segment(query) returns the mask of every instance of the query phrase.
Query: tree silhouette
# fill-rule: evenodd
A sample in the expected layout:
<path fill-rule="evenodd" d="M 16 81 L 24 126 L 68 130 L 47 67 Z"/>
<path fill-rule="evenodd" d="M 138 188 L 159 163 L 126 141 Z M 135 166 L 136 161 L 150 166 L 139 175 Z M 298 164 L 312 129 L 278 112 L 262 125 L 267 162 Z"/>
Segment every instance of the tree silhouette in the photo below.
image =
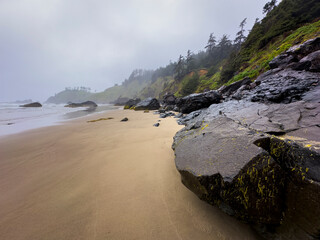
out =
<path fill-rule="evenodd" d="M 246 23 L 247 18 L 245 18 L 240 24 L 239 26 L 240 30 L 236 35 L 236 37 L 234 41 L 234 43 L 237 49 L 239 50 L 241 46 L 241 44 L 245 41 L 246 37 L 245 38 L 244 31 L 245 33 L 244 27 Z"/>
<path fill-rule="evenodd" d="M 263 8 L 263 14 L 267 14 L 273 10 L 276 5 L 277 1 L 278 0 L 272 0 L 269 2 L 267 2 Z"/>
<path fill-rule="evenodd" d="M 185 70 L 185 60 L 183 56 L 181 55 L 180 54 L 177 64 L 176 62 L 175 71 L 175 76 L 176 80 L 180 80 L 184 76 Z"/>

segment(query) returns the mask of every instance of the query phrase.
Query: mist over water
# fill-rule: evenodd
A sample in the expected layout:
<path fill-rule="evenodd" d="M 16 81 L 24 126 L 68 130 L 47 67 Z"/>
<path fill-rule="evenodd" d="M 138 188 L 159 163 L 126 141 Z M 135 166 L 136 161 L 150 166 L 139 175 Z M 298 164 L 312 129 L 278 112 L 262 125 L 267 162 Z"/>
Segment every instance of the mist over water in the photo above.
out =
<path fill-rule="evenodd" d="M 7 103 L 0 103 L 0 136 L 3 136 L 22 132 L 24 131 L 42 127 L 60 124 L 68 120 L 96 114 L 97 113 L 105 112 L 119 108 L 112 105 L 106 104 L 101 105 L 94 109 L 89 110 L 86 108 L 67 108 L 62 104 L 58 105 L 54 104 L 44 104 L 43 107 L 37 108 L 27 108 L 19 107 L 19 104 Z"/>

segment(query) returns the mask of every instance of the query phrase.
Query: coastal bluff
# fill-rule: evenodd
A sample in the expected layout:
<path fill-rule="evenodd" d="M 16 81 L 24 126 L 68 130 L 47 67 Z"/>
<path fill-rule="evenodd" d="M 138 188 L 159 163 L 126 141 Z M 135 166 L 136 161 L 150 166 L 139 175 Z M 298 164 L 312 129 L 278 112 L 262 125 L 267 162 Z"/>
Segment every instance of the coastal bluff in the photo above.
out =
<path fill-rule="evenodd" d="M 261 75 L 253 82 L 246 79 L 240 83 L 236 83 L 218 91 L 224 98 L 224 102 L 212 104 L 209 108 L 191 109 L 194 111 L 178 120 L 185 127 L 176 134 L 172 148 L 175 152 L 175 160 L 176 168 L 180 173 L 183 184 L 203 200 L 218 207 L 228 214 L 252 225 L 265 237 L 271 238 L 280 237 L 291 239 L 319 239 L 320 235 L 320 124 L 320 108 L 319 37 L 291 48 L 280 56 L 276 57 L 270 64 L 272 69 Z"/>

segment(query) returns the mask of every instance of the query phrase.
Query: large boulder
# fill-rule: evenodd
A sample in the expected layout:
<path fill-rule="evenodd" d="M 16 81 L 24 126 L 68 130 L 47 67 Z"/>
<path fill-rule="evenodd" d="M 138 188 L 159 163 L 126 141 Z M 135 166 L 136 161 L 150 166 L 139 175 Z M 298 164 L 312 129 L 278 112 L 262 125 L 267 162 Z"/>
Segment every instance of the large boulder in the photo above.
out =
<path fill-rule="evenodd" d="M 293 67 L 293 69 L 298 70 L 303 70 L 315 72 L 320 72 L 320 50 L 318 50 L 318 51 L 310 53 L 310 54 L 300 60 L 299 63 L 295 64 Z"/>
<path fill-rule="evenodd" d="M 267 151 L 255 145 L 255 142 L 263 137 L 251 130 L 243 127 L 241 125 L 226 117 L 220 117 L 209 123 L 203 123 L 200 128 L 179 131 L 175 138 L 174 146 L 176 157 L 176 166 L 181 175 L 182 182 L 201 199 L 211 204 L 219 207 L 227 213 L 247 222 L 253 223 L 278 224 L 282 216 L 282 207 L 284 204 L 284 190 L 285 184 L 284 173 Z"/>
<path fill-rule="evenodd" d="M 147 98 L 138 103 L 134 108 L 134 110 L 156 110 L 160 108 L 160 104 L 158 100 L 155 98 L 150 98 L 152 97 L 148 98 Z"/>
<path fill-rule="evenodd" d="M 132 108 L 140 102 L 142 100 L 139 98 L 135 98 L 137 99 L 129 99 L 124 105 L 124 109 L 130 109 Z"/>
<path fill-rule="evenodd" d="M 198 110 L 183 117 L 179 121 L 187 126 L 175 135 L 173 147 L 176 157 L 175 161 L 183 183 L 201 199 L 220 208 L 227 213 L 252 224 L 260 231 L 264 229 L 272 229 L 274 234 L 279 238 L 288 239 L 313 239 L 319 236 L 320 231 L 320 206 L 318 202 L 320 195 L 320 85 L 302 96 L 302 101 L 295 102 L 288 104 L 268 104 L 243 100 L 239 101 L 229 101 L 216 105 L 211 105 L 208 109 Z"/>
<path fill-rule="evenodd" d="M 177 101 L 177 108 L 178 106 L 180 112 L 185 113 L 189 113 L 200 109 L 209 107 L 211 104 L 215 104 L 219 103 L 223 99 L 222 98 L 221 94 L 216 91 L 212 90 L 204 93 L 200 93 L 192 94 L 182 98 Z"/>
<path fill-rule="evenodd" d="M 34 103 L 23 104 L 25 105 L 20 105 L 20 107 L 42 107 L 42 105 L 38 102 L 32 102 Z"/>
<path fill-rule="evenodd" d="M 91 101 L 84 101 L 86 102 L 78 103 L 70 103 L 64 106 L 67 107 L 74 108 L 81 107 L 96 108 L 98 106 L 95 102 Z"/>
<path fill-rule="evenodd" d="M 177 100 L 177 98 L 173 95 L 175 94 L 172 94 L 168 93 L 163 96 L 163 101 L 164 105 L 175 105 Z"/>

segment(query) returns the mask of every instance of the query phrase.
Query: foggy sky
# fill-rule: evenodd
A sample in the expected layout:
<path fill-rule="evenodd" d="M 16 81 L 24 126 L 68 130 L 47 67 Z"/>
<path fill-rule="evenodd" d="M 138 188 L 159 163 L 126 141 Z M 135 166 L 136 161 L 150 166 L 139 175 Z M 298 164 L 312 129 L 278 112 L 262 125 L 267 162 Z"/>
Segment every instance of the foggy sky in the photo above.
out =
<path fill-rule="evenodd" d="M 0 0 L 0 102 L 29 99 L 43 101 L 67 87 L 85 86 L 98 91 L 102 91 L 116 83 L 120 84 L 123 80 L 129 76 L 133 69 L 154 69 L 168 64 L 170 60 L 176 61 L 180 54 L 185 55 L 188 49 L 195 53 L 204 49 L 211 31 L 219 38 L 225 33 L 233 39 L 240 22 L 247 16 L 246 30 L 250 30 L 257 17 L 262 18 L 262 9 L 267 0 L 113 0 Z"/>

